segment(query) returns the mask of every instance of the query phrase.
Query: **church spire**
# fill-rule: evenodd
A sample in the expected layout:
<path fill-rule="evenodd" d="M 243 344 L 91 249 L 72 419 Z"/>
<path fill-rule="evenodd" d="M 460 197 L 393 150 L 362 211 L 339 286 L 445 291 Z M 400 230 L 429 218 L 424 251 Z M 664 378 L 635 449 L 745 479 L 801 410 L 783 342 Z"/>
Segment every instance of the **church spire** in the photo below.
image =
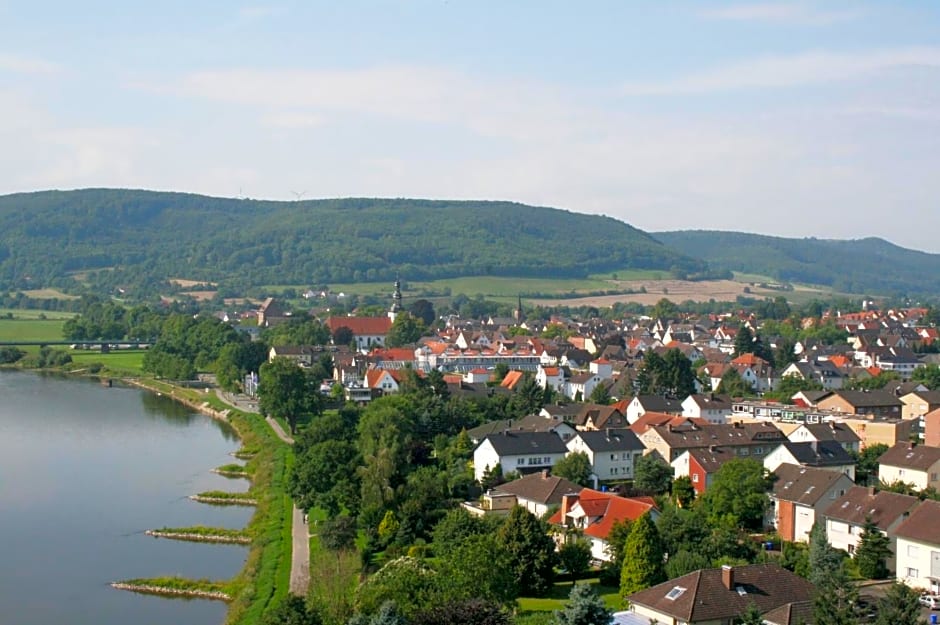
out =
<path fill-rule="evenodd" d="M 515 321 L 520 322 L 522 319 L 523 309 L 522 305 L 521 294 L 519 294 L 518 299 L 517 308 L 513 312 L 513 317 Z"/>
<path fill-rule="evenodd" d="M 401 305 L 402 301 L 401 286 L 400 280 L 397 275 L 394 284 L 394 291 L 392 295 L 392 304 L 388 314 L 388 316 L 393 322 L 402 308 Z"/>

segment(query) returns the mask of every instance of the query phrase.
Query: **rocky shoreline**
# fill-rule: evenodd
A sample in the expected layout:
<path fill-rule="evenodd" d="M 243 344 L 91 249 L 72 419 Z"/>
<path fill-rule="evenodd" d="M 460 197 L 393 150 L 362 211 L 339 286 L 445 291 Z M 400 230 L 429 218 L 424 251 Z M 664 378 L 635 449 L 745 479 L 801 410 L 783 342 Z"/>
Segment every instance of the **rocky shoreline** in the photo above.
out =
<path fill-rule="evenodd" d="M 123 582 L 111 582 L 111 587 L 117 589 L 146 594 L 199 598 L 227 601 L 231 601 L 233 598 L 226 593 L 221 591 L 214 591 L 195 589 L 181 589 L 155 585 L 143 584 L 135 584 Z"/>
<path fill-rule="evenodd" d="M 178 532 L 169 532 L 158 530 L 146 530 L 145 534 L 153 537 L 198 542 L 207 542 L 237 544 L 250 544 L 252 539 L 248 536 L 216 534 L 209 534 Z"/>

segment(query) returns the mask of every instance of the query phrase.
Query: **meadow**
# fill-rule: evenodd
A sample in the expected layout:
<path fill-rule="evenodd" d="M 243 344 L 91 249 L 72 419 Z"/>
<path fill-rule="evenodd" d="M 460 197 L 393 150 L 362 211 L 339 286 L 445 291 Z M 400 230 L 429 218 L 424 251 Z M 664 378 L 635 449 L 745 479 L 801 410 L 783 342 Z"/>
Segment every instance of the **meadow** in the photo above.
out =
<path fill-rule="evenodd" d="M 0 341 L 63 341 L 63 326 L 67 317 L 40 319 L 39 315 L 43 311 L 21 310 L 12 311 L 2 310 L 0 314 Z M 50 317 L 56 313 L 46 313 L 46 317 Z M 7 313 L 11 314 L 13 318 L 7 318 Z"/>

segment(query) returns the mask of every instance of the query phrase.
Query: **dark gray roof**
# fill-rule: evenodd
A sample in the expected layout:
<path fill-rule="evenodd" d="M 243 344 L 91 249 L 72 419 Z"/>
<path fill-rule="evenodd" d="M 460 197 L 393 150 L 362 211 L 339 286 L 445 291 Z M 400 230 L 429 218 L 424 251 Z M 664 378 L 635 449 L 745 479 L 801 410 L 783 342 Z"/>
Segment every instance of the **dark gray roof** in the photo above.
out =
<path fill-rule="evenodd" d="M 496 434 L 508 430 L 516 433 L 527 432 L 554 432 L 557 427 L 562 426 L 572 429 L 574 428 L 559 417 L 545 417 L 541 415 L 533 414 L 514 420 L 501 420 L 487 423 L 467 431 L 468 436 L 474 441 L 479 441 L 491 434 Z"/>
<path fill-rule="evenodd" d="M 849 453 L 836 441 L 823 440 L 816 442 L 796 442 L 788 441 L 781 444 L 786 448 L 801 465 L 813 467 L 854 465 L 855 461 Z"/>
<path fill-rule="evenodd" d="M 869 516 L 879 529 L 887 531 L 890 526 L 920 503 L 917 497 L 886 491 L 876 491 L 872 488 L 857 486 L 848 490 L 844 496 L 838 499 L 825 510 L 825 517 L 839 521 L 861 526 Z"/>
<path fill-rule="evenodd" d="M 837 390 L 833 394 L 839 396 L 852 405 L 856 407 L 867 407 L 896 406 L 900 407 L 902 403 L 899 398 L 892 394 L 887 392 L 876 390 L 871 391 L 851 390 Z"/>
<path fill-rule="evenodd" d="M 564 495 L 581 492 L 582 487 L 564 478 L 548 475 L 546 471 L 541 471 L 501 485 L 492 490 L 492 494 L 505 493 L 511 494 L 519 498 L 547 505 L 560 504 Z"/>
<path fill-rule="evenodd" d="M 681 414 L 683 410 L 680 401 L 656 395 L 637 395 L 636 397 L 646 411 L 654 412 L 673 413 L 673 412 Z"/>
<path fill-rule="evenodd" d="M 916 444 L 909 442 L 898 442 L 879 457 L 879 464 L 897 467 L 926 471 L 940 461 L 940 448 Z"/>
<path fill-rule="evenodd" d="M 642 450 L 646 448 L 638 438 L 634 432 L 628 429 L 607 429 L 609 430 L 585 431 L 578 432 L 577 437 L 580 437 L 588 448 L 595 452 L 619 451 Z"/>
<path fill-rule="evenodd" d="M 827 440 L 831 440 L 843 443 L 859 443 L 861 438 L 850 428 L 846 424 L 832 422 L 827 423 L 813 424 L 804 424 L 802 427 L 806 428 L 816 439 L 822 441 Z"/>
<path fill-rule="evenodd" d="M 487 435 L 483 442 L 490 441 L 496 453 L 502 456 L 519 455 L 541 453 L 557 454 L 558 453 L 565 454 L 568 450 L 565 444 L 558 435 L 551 432 L 528 432 L 503 431 Z"/>

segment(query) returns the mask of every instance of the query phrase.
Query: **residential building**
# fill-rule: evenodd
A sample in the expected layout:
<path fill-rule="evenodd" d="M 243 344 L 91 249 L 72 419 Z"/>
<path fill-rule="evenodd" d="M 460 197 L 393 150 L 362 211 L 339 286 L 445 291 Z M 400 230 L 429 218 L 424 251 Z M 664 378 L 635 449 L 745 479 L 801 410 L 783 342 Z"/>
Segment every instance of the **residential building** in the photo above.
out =
<path fill-rule="evenodd" d="M 770 496 L 771 502 L 768 518 L 783 540 L 791 542 L 808 542 L 808 536 L 814 524 L 833 501 L 842 496 L 855 484 L 846 474 L 787 463 L 777 466 L 774 472 L 777 477 Z"/>
<path fill-rule="evenodd" d="M 915 391 L 899 397 L 903 404 L 902 413 L 902 419 L 918 419 L 932 411 L 940 408 L 940 391 Z"/>
<path fill-rule="evenodd" d="M 940 490 L 940 448 L 921 445 L 908 441 L 895 444 L 879 458 L 879 480 L 886 484 L 901 482 L 908 484 L 919 490 L 923 490 L 929 487 Z"/>
<path fill-rule="evenodd" d="M 815 358 L 810 360 L 792 363 L 781 372 L 781 377 L 792 376 L 805 380 L 819 383 L 827 390 L 842 389 L 845 377 L 841 370 L 830 361 Z"/>
<path fill-rule="evenodd" d="M 707 394 L 696 394 L 690 395 L 681 402 L 682 416 L 704 419 L 710 423 L 723 424 L 727 422 L 732 413 L 732 404 L 729 397 L 711 393 Z"/>
<path fill-rule="evenodd" d="M 548 520 L 551 525 L 561 527 L 563 534 L 574 529 L 590 541 L 593 561 L 605 562 L 610 560 L 609 545 L 609 535 L 615 523 L 619 522 L 634 521 L 649 511 L 655 520 L 659 513 L 651 497 L 625 498 L 612 493 L 583 488 L 574 493 L 564 495 L 559 509 Z"/>
<path fill-rule="evenodd" d="M 806 442 L 833 441 L 838 443 L 848 452 L 859 452 L 861 447 L 861 439 L 852 429 L 843 423 L 829 421 L 824 423 L 814 424 L 802 424 L 787 436 L 789 440 L 797 443 Z"/>
<path fill-rule="evenodd" d="M 787 440 L 772 450 L 763 460 L 763 464 L 768 471 L 775 472 L 779 466 L 786 464 L 798 465 L 804 467 L 825 470 L 844 474 L 854 481 L 855 477 L 855 459 L 840 445 L 834 441 L 813 441 L 798 443 Z"/>
<path fill-rule="evenodd" d="M 712 483 L 717 472 L 724 464 L 733 459 L 739 457 L 734 447 L 720 447 L 716 445 L 712 445 L 707 448 L 696 448 L 684 451 L 671 463 L 675 478 L 686 476 L 690 478 L 693 487 L 699 495 L 703 494 Z"/>
<path fill-rule="evenodd" d="M 761 462 L 765 455 L 786 439 L 783 433 L 771 423 L 738 423 L 721 425 L 711 424 L 701 426 L 691 423 L 683 426 L 650 426 L 639 438 L 648 449 L 657 451 L 667 462 L 672 463 L 682 452 L 692 449 L 706 449 L 712 446 L 733 447 L 740 457 L 752 457 Z"/>
<path fill-rule="evenodd" d="M 514 472 L 526 474 L 548 469 L 567 454 L 568 450 L 565 444 L 558 435 L 552 432 L 525 432 L 504 431 L 487 435 L 474 451 L 474 476 L 477 481 L 481 481 L 485 473 L 499 465 L 504 476 Z"/>
<path fill-rule="evenodd" d="M 940 409 L 936 409 L 924 415 L 923 419 L 924 427 L 924 444 L 933 447 L 940 447 Z"/>
<path fill-rule="evenodd" d="M 466 431 L 472 443 L 477 444 L 490 435 L 505 432 L 550 432 L 556 434 L 563 441 L 568 442 L 577 432 L 571 424 L 559 417 L 547 417 L 542 414 L 533 414 L 515 420 L 511 419 L 491 421 Z"/>
<path fill-rule="evenodd" d="M 599 430 L 611 428 L 623 428 L 627 427 L 627 422 L 625 417 L 617 405 L 583 404 L 581 409 L 573 419 L 573 423 L 579 431 Z"/>
<path fill-rule="evenodd" d="M 638 420 L 641 416 L 647 412 L 653 412 L 676 415 L 680 417 L 683 413 L 683 408 L 680 402 L 677 400 L 656 395 L 637 395 L 628 403 L 625 413 L 628 423 L 632 424 Z"/>
<path fill-rule="evenodd" d="M 644 453 L 646 448 L 632 430 L 620 428 L 616 429 L 607 429 L 601 430 L 588 430 L 575 433 L 567 443 L 568 450 L 572 453 L 582 452 L 586 454 L 592 466 L 592 471 L 599 481 L 633 479 L 636 459 Z"/>
<path fill-rule="evenodd" d="M 550 509 L 561 504 L 563 496 L 580 491 L 582 487 L 564 478 L 550 475 L 548 470 L 542 470 L 501 485 L 485 493 L 479 502 L 464 502 L 463 507 L 475 515 L 493 514 L 507 515 L 515 505 L 519 505 L 540 518 Z"/>
<path fill-rule="evenodd" d="M 885 417 L 902 418 L 901 409 L 903 405 L 899 398 L 890 393 L 876 390 L 870 391 L 861 391 L 839 390 L 819 400 L 816 407 L 823 410 L 829 410 L 850 415 L 871 415 Z"/>
<path fill-rule="evenodd" d="M 638 592 L 626 597 L 632 612 L 652 622 L 689 625 L 728 625 L 737 619 L 753 604 L 763 614 L 790 603 L 813 600 L 816 588 L 807 580 L 775 564 L 755 564 L 744 566 L 725 566 L 719 569 L 702 569 Z"/>
<path fill-rule="evenodd" d="M 354 345 L 360 351 L 367 352 L 376 347 L 384 347 L 386 337 L 393 321 L 388 316 L 378 317 L 336 316 L 332 316 L 326 319 L 326 325 L 334 336 L 338 330 L 344 327 L 352 332 Z"/>
<path fill-rule="evenodd" d="M 896 553 L 896 529 L 920 503 L 919 498 L 887 491 L 877 491 L 872 487 L 855 486 L 851 488 L 841 497 L 835 500 L 823 513 L 825 520 L 828 541 L 832 547 L 854 554 L 866 521 L 869 517 L 879 530 L 887 536 L 891 545 L 892 554 Z M 894 555 L 887 562 L 889 569 L 894 569 Z"/>
<path fill-rule="evenodd" d="M 921 503 L 895 531 L 897 538 L 897 557 L 896 576 L 899 581 L 934 594 L 940 594 L 940 521 L 940 502 L 928 500 Z"/>
<path fill-rule="evenodd" d="M 890 446 L 910 440 L 918 421 L 914 420 L 904 420 L 897 417 L 893 418 L 873 417 L 841 417 L 840 422 L 852 429 L 860 439 L 860 449 L 879 444 L 884 444 Z"/>

